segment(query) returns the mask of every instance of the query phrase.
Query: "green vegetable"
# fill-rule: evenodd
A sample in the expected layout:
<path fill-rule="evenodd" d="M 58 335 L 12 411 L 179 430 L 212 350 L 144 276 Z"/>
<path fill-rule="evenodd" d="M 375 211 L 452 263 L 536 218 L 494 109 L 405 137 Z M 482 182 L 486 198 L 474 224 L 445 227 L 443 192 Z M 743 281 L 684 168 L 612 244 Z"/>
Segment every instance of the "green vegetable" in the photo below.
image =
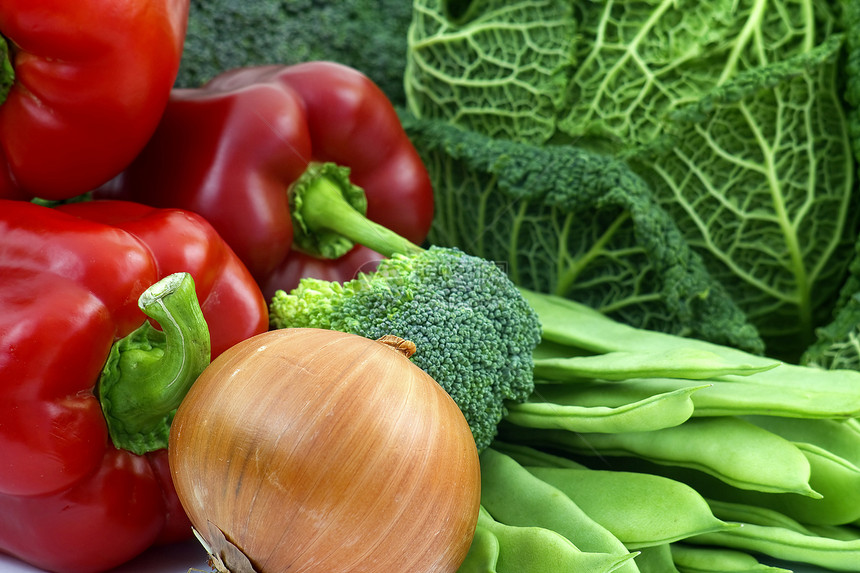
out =
<path fill-rule="evenodd" d="M 710 475 L 736 488 L 761 492 L 784 492 L 817 498 L 822 497 L 809 486 L 810 463 L 798 447 L 785 439 L 737 418 L 717 417 L 692 419 L 680 425 L 648 432 L 578 433 L 562 430 L 549 430 L 502 426 L 500 436 L 502 440 L 583 455 L 614 456 L 632 456 L 669 466 L 695 469 Z"/>
<path fill-rule="evenodd" d="M 702 329 L 714 320 L 678 321 L 678 301 L 653 284 L 662 260 L 654 254 L 653 220 L 670 219 L 702 260 L 712 279 L 728 292 L 763 336 L 769 353 L 794 362 L 813 340 L 815 328 L 829 321 L 858 235 L 856 170 L 852 142 L 860 131 L 856 114 L 846 117 L 840 63 L 848 57 L 849 97 L 857 105 L 858 40 L 841 34 L 857 10 L 846 1 L 844 22 L 834 1 L 720 0 L 703 5 L 696 0 L 615 2 L 548 0 L 485 0 L 452 17 L 446 0 L 417 0 L 410 37 L 406 83 L 407 102 L 418 119 L 447 122 L 500 142 L 492 151 L 499 165 L 481 165 L 469 138 L 440 145 L 419 132 L 416 142 L 425 155 L 437 188 L 440 217 L 432 240 L 503 261 L 521 256 L 541 263 L 521 285 L 570 297 L 605 311 L 636 296 L 665 298 L 663 317 L 685 326 L 697 337 L 723 342 Z M 634 216 L 633 227 L 641 232 L 619 245 L 613 218 L 584 197 L 610 187 L 604 178 L 568 176 L 566 213 L 587 213 L 566 226 L 564 212 L 547 215 L 545 193 L 564 188 L 547 185 L 547 175 L 513 178 L 517 187 L 494 180 L 510 161 L 508 148 L 529 144 L 550 149 L 538 163 L 541 173 L 554 170 L 549 157 L 575 153 L 564 145 L 623 161 L 639 175 L 652 196 L 651 226 Z M 615 250 L 627 254 L 637 249 L 647 255 L 630 276 L 596 265 L 592 252 L 617 265 L 627 259 L 610 258 Z M 610 274 L 612 286 L 601 285 L 600 296 L 582 296 L 595 281 Z M 445 216 L 458 208 L 478 225 L 465 235 L 460 217 Z M 559 281 L 558 269 L 589 269 L 566 284 Z M 632 325 L 653 328 L 641 315 L 623 318 Z M 704 292 L 689 284 L 680 301 Z M 670 238 L 657 252 L 682 249 Z M 604 237 L 615 239 L 614 248 L 605 249 Z M 707 284 L 698 272 L 694 284 Z"/>
<path fill-rule="evenodd" d="M 855 247 L 854 258 L 849 268 L 849 276 L 842 288 L 839 300 L 832 321 L 816 330 L 816 340 L 801 356 L 801 363 L 811 366 L 830 369 L 843 369 L 860 370 L 860 234 Z M 860 118 L 858 118 L 858 131 L 860 131 Z M 860 145 L 860 135 L 858 135 L 858 145 Z M 860 36 L 860 27 L 858 27 L 858 36 Z"/>
<path fill-rule="evenodd" d="M 564 493 L 592 519 L 612 533 L 631 550 L 665 544 L 706 532 L 722 531 L 737 526 L 727 524 L 714 516 L 705 500 L 695 490 L 680 482 L 659 476 L 633 472 L 567 468 L 527 467 L 528 471 L 541 480 Z"/>
<path fill-rule="evenodd" d="M 725 290 L 707 272 L 699 257 L 692 252 L 674 222 L 661 208 L 645 182 L 621 161 L 573 146 L 539 146 L 493 138 L 445 123 L 404 118 L 404 124 L 433 177 L 437 208 L 430 236 L 435 245 L 457 246 L 474 255 L 503 263 L 511 280 L 527 288 L 569 297 L 635 326 L 691 336 L 761 352 L 764 348 L 758 334 Z"/>
<path fill-rule="evenodd" d="M 641 573 L 679 573 L 678 569 L 676 568 L 672 557 L 671 544 L 663 544 L 642 549 L 640 554 L 636 559 L 639 568 Z"/>
<path fill-rule="evenodd" d="M 478 2 L 454 0 L 415 0 L 409 33 L 405 83 L 407 103 L 417 117 L 449 120 L 456 124 L 492 137 L 542 142 L 551 138 L 556 132 L 558 108 L 574 58 L 573 40 L 578 30 L 575 3 L 568 0 L 485 0 Z"/>
<path fill-rule="evenodd" d="M 177 82 L 178 87 L 195 87 L 228 69 L 243 66 L 269 64 L 287 65 L 314 60 L 332 60 L 348 65 L 363 72 L 376 82 L 394 103 L 403 104 L 405 100 L 402 81 L 406 59 L 407 32 L 412 12 L 411 3 L 400 0 L 261 0 L 245 2 L 191 0 L 186 39 Z"/>
<path fill-rule="evenodd" d="M 672 544 L 671 549 L 671 555 L 680 573 L 792 573 L 785 569 L 760 564 L 754 557 L 746 553 L 734 550 L 700 547 L 684 544 Z"/>
<path fill-rule="evenodd" d="M 614 320 L 585 305 L 569 299 L 521 289 L 521 293 L 538 314 L 541 324 L 543 357 L 548 358 L 554 350 L 559 358 L 587 354 L 601 354 L 620 351 L 647 356 L 655 356 L 682 349 L 699 350 L 721 357 L 724 369 L 727 364 L 735 364 L 738 369 L 763 369 L 740 377 L 722 377 L 710 380 L 711 387 L 691 395 L 694 402 L 701 401 L 707 408 L 703 415 L 713 415 L 765 413 L 790 417 L 837 418 L 860 417 L 860 371 L 832 371 L 783 363 L 773 368 L 774 359 L 754 355 L 730 347 L 633 327 Z M 691 385 L 700 386 L 709 380 L 697 375 L 695 380 L 633 379 L 633 383 L 647 388 L 657 384 L 663 393 L 669 389 Z"/>
<path fill-rule="evenodd" d="M 396 255 L 381 262 L 377 270 L 343 284 L 306 278 L 291 292 L 278 291 L 270 304 L 273 327 L 311 327 L 343 331 L 375 339 L 385 335 L 395 335 L 413 342 L 417 348 L 411 360 L 445 388 L 465 414 L 480 451 L 488 446 L 496 434 L 497 425 L 506 411 L 505 401 L 524 401 L 533 390 L 533 351 L 540 338 L 540 327 L 535 313 L 503 272 L 493 263 L 450 248 L 433 247 L 414 255 Z"/>
<path fill-rule="evenodd" d="M 860 441 L 860 434 L 850 427 L 854 421 L 788 419 L 766 416 L 754 416 L 746 419 L 760 427 L 790 441 L 804 454 L 810 465 L 809 485 L 823 497 L 817 500 L 793 495 L 756 496 L 728 488 L 709 486 L 708 496 L 725 501 L 734 501 L 772 509 L 807 525 L 839 525 L 860 520 Z"/>
<path fill-rule="evenodd" d="M 747 523 L 743 523 L 742 527 L 724 531 L 705 534 L 691 538 L 691 542 L 762 553 L 780 559 L 809 563 L 836 571 L 856 571 L 860 558 L 860 538 L 848 540 L 827 537 L 815 534 L 806 534 L 776 526 L 765 526 Z"/>
<path fill-rule="evenodd" d="M 536 391 L 527 402 L 508 404 L 508 412 L 505 419 L 514 424 L 535 428 L 568 430 L 574 432 L 600 432 L 605 433 L 629 431 L 638 432 L 661 429 L 678 425 L 689 419 L 695 409 L 691 395 L 701 389 L 708 388 L 707 385 L 686 387 L 663 393 L 647 396 L 637 401 L 612 407 L 579 405 L 575 387 L 542 385 L 536 387 Z"/>
<path fill-rule="evenodd" d="M 674 110 L 672 128 L 648 149 L 636 150 L 631 158 L 694 247 L 702 255 L 712 274 L 729 290 L 764 337 L 770 353 L 794 361 L 814 339 L 814 329 L 828 321 L 851 258 L 857 227 L 853 209 L 857 201 L 855 167 L 837 80 L 841 36 L 832 36 L 824 43 L 798 55 L 736 75 L 734 79 L 709 91 L 698 103 Z"/>
<path fill-rule="evenodd" d="M 630 553 L 621 540 L 595 521 L 566 494 L 549 483 L 536 476 L 512 458 L 492 448 L 486 448 L 481 455 L 481 504 L 495 519 L 508 525 L 524 527 L 540 527 L 552 530 L 563 535 L 582 551 L 616 554 L 622 557 Z M 638 572 L 634 562 L 629 561 L 617 571 Z"/>
<path fill-rule="evenodd" d="M 676 562 L 678 571 L 695 571 L 694 559 L 713 556 L 715 570 L 768 570 L 753 557 L 756 553 L 843 570 L 856 570 L 860 516 L 860 371 L 834 371 L 782 363 L 726 346 L 633 327 L 614 320 L 589 307 L 565 298 L 519 289 L 537 313 L 542 326 L 541 342 L 535 350 L 536 371 L 546 378 L 536 380 L 534 392 L 525 403 L 511 404 L 492 448 L 518 462 L 536 478 L 566 494 L 586 514 L 633 550 L 645 543 L 663 550 L 642 556 L 640 570 L 666 559 L 665 548 L 673 550 L 679 542 L 712 545 L 719 553 L 686 553 Z M 683 504 L 669 491 L 675 488 L 691 491 L 704 500 L 716 520 L 744 526 L 703 535 L 682 527 L 683 519 L 666 517 Z M 629 473 L 662 482 L 665 493 L 645 495 L 644 482 L 618 485 Z M 689 399 L 684 416 L 666 396 L 684 390 Z M 672 527 L 681 527 L 676 537 L 653 534 Z M 495 497 L 504 498 L 504 486 L 495 485 Z M 682 512 L 687 519 L 696 513 L 688 507 Z M 509 493 L 523 484 L 512 480 Z M 630 500 L 624 492 L 639 492 Z M 608 422 L 596 423 L 602 413 Z M 651 416 L 636 416 L 640 409 Z"/>
<path fill-rule="evenodd" d="M 845 38 L 847 55 L 844 59 L 843 67 L 846 87 L 845 92 L 845 101 L 848 107 L 847 113 L 849 118 L 848 126 L 853 142 L 855 156 L 860 163 L 860 4 L 851 0 L 838 0 L 838 9 L 841 13 L 841 19 L 845 33 Z"/>
<path fill-rule="evenodd" d="M 562 535 L 550 529 L 539 527 L 512 526 L 497 521 L 482 507 L 479 515 L 476 533 L 477 540 L 458 573 L 569 573 L 575 571 L 587 571 L 591 573 L 607 573 L 616 571 L 635 555 L 630 553 L 622 555 L 581 551 Z"/>

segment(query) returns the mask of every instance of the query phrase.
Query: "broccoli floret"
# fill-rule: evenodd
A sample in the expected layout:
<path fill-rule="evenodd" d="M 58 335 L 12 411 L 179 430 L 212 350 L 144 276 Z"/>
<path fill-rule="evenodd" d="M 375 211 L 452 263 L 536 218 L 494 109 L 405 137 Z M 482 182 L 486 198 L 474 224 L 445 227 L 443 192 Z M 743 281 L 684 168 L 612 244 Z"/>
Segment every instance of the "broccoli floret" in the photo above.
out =
<path fill-rule="evenodd" d="M 234 2 L 230 0 L 191 0 L 185 45 L 177 81 L 179 87 L 196 87 L 222 72 L 235 67 L 268 64 L 292 64 L 314 60 L 331 60 L 356 68 L 370 77 L 395 104 L 404 104 L 403 75 L 406 62 L 407 32 L 412 13 L 412 3 L 401 0 L 258 0 L 251 2 Z"/>
<path fill-rule="evenodd" d="M 381 262 L 375 272 L 362 274 L 344 284 L 306 278 L 292 292 L 277 291 L 270 304 L 272 327 L 307 327 L 337 330 L 375 339 L 389 334 L 412 341 L 417 346 L 412 361 L 438 382 L 457 403 L 469 424 L 479 450 L 486 448 L 496 435 L 496 427 L 506 413 L 505 401 L 523 402 L 533 391 L 533 352 L 540 339 L 540 324 L 536 313 L 501 269 L 490 261 L 466 254 L 457 248 L 432 247 L 417 254 L 393 256 Z"/>

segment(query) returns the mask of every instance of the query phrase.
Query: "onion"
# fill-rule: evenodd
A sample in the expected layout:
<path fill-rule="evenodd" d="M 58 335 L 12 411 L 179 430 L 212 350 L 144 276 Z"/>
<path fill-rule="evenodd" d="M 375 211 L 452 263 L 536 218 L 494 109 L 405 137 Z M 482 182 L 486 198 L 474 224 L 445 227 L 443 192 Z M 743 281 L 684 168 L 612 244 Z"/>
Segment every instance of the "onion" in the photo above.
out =
<path fill-rule="evenodd" d="M 477 450 L 467 423 L 454 401 L 436 382 L 407 358 L 409 344 L 400 339 L 377 341 L 335 331 L 296 328 L 271 331 L 243 341 L 220 355 L 200 376 L 176 412 L 169 439 L 169 458 L 176 491 L 215 567 L 223 571 L 269 573 L 371 573 L 454 573 L 465 558 L 474 533 L 480 501 L 480 472 Z"/>

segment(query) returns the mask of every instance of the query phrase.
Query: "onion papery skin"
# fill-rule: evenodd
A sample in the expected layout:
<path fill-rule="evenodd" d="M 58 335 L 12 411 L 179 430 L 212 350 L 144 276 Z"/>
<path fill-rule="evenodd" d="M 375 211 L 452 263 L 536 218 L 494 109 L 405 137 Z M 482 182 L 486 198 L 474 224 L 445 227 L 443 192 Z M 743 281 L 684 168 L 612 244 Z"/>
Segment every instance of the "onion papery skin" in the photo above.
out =
<path fill-rule="evenodd" d="M 208 535 L 212 523 L 245 555 L 258 573 L 454 573 L 465 558 L 475 531 L 480 500 L 480 469 L 477 450 L 467 423 L 454 401 L 433 379 L 396 350 L 377 341 L 334 331 L 299 328 L 275 330 L 249 338 L 221 354 L 200 376 L 177 411 L 171 429 L 169 445 L 170 466 L 177 493 L 196 530 L 205 538 L 213 555 L 221 553 L 217 536 Z"/>

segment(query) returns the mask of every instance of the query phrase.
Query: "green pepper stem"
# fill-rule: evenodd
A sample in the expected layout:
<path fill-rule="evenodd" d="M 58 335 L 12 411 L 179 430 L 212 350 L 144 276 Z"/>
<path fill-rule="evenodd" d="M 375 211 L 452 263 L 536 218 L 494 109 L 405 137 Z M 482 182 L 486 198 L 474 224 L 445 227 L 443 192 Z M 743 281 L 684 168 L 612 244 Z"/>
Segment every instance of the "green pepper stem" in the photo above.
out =
<path fill-rule="evenodd" d="M 14 83 L 15 77 L 14 69 L 12 65 L 12 57 L 8 41 L 0 34 L 0 105 L 5 101 L 11 88 Z"/>
<path fill-rule="evenodd" d="M 332 164 L 312 164 L 292 191 L 291 204 L 296 237 L 294 241 L 298 249 L 328 258 L 336 258 L 342 255 L 355 244 L 360 244 L 388 257 L 397 254 L 414 254 L 423 252 L 422 248 L 391 230 L 367 218 L 363 212 L 366 206 L 363 190 L 348 181 L 348 169 Z"/>
<path fill-rule="evenodd" d="M 159 281 L 146 290 L 139 299 L 139 306 L 144 313 L 158 323 L 162 330 L 156 329 L 147 321 L 139 328 L 113 345 L 98 384 L 98 392 L 112 441 L 116 447 L 140 454 L 167 447 L 170 424 L 176 409 L 194 382 L 210 361 L 210 342 L 209 331 L 196 296 L 194 281 L 189 273 L 175 273 Z"/>

